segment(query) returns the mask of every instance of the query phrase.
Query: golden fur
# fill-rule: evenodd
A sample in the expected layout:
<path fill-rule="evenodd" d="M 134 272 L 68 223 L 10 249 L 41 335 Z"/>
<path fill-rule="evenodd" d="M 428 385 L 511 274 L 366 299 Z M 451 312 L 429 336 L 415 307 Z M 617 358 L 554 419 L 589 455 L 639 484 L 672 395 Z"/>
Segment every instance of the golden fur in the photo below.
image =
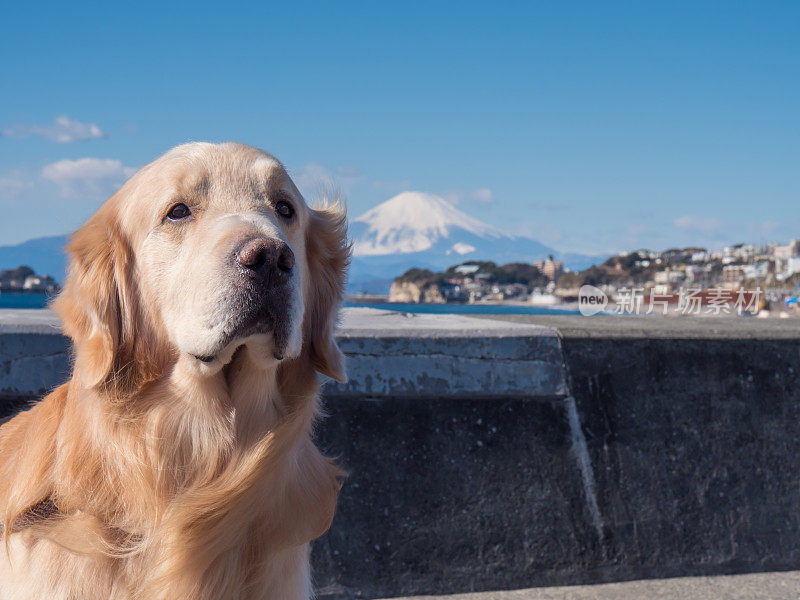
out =
<path fill-rule="evenodd" d="M 74 235 L 69 246 L 71 264 L 65 287 L 53 305 L 74 345 L 75 359 L 72 379 L 0 428 L 0 519 L 9 524 L 42 499 L 53 498 L 58 515 L 14 534 L 6 530 L 4 556 L 0 558 L 0 599 L 251 599 L 299 600 L 311 597 L 307 543 L 327 530 L 333 517 L 341 473 L 311 442 L 319 386 L 317 372 L 343 380 L 343 359 L 332 336 L 349 258 L 344 211 L 337 206 L 309 209 L 279 163 L 261 151 L 237 144 L 192 144 L 177 148 L 140 171 Z M 234 344 L 222 364 L 210 369 L 187 356 L 173 339 L 175 306 L 167 290 L 170 278 L 158 278 L 173 257 L 164 255 L 163 244 L 190 245 L 189 254 L 211 244 L 194 238 L 215 235 L 220 245 L 252 225 L 249 211 L 266 211 L 276 185 L 292 196 L 299 216 L 292 227 L 259 215 L 257 223 L 289 241 L 301 264 L 303 309 L 299 355 L 266 362 L 260 354 L 265 337 Z M 198 221 L 180 232 L 158 225 L 163 206 L 156 201 L 165 186 L 179 195 L 186 180 L 197 195 Z M 210 230 L 214 207 L 225 202 L 224 219 L 236 218 L 228 230 Z M 258 205 L 240 200 L 248 193 L 261 199 Z M 194 301 L 203 307 L 204 282 Z M 194 314 L 181 314 L 190 324 Z"/>

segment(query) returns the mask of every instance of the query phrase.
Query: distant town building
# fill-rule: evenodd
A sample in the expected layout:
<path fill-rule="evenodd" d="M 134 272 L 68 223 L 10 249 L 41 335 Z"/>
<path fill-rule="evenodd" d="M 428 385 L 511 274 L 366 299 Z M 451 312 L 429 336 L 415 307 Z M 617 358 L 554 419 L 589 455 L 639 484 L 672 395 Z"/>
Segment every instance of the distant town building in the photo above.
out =
<path fill-rule="evenodd" d="M 780 260 L 786 260 L 800 256 L 800 240 L 794 239 L 786 245 L 774 247 L 773 254 L 774 258 Z"/>
<path fill-rule="evenodd" d="M 465 302 L 468 300 L 469 296 L 462 284 L 449 282 L 441 285 L 440 288 L 443 296 L 447 302 Z"/>
<path fill-rule="evenodd" d="M 534 266 L 546 277 L 551 281 L 554 281 L 558 279 L 564 271 L 562 261 L 554 261 L 553 256 L 549 255 L 546 261 L 534 261 Z"/>
<path fill-rule="evenodd" d="M 777 260 L 774 262 L 782 264 L 776 264 L 776 279 L 780 281 L 787 279 L 793 275 L 800 272 L 800 257 L 792 257 L 782 261 Z"/>
<path fill-rule="evenodd" d="M 709 269 L 705 267 L 694 265 L 687 265 L 685 271 L 686 281 L 691 283 L 698 282 L 703 282 L 707 281 Z M 693 261 L 697 253 L 691 257 Z M 696 262 L 702 262 L 701 260 Z"/>
<path fill-rule="evenodd" d="M 757 263 L 744 265 L 744 279 L 765 280 L 772 270 L 773 263 L 767 261 L 761 261 Z"/>
<path fill-rule="evenodd" d="M 480 265 L 470 264 L 463 264 L 455 267 L 455 272 L 459 273 L 463 275 L 470 275 L 477 272 L 480 268 Z"/>
<path fill-rule="evenodd" d="M 678 282 L 684 279 L 684 272 L 676 269 L 665 269 L 665 270 L 654 273 L 654 282 L 657 284 L 666 284 Z"/>
<path fill-rule="evenodd" d="M 722 280 L 726 283 L 739 283 L 745 279 L 745 265 L 728 265 L 723 267 L 722 272 Z"/>

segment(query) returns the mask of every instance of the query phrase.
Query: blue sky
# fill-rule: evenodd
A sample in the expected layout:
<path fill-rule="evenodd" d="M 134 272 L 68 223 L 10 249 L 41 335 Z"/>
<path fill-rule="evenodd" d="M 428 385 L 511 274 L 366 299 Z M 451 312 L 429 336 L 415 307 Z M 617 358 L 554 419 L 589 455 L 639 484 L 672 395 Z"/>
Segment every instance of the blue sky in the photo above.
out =
<path fill-rule="evenodd" d="M 738 241 L 787 240 L 800 234 L 800 2 L 620 2 L 240 3 L 217 5 L 143 3 L 98 5 L 19 3 L 5 9 L 0 27 L 0 245 L 69 231 L 81 224 L 129 173 L 174 145 L 191 140 L 236 140 L 262 147 L 278 156 L 307 189 L 332 177 L 347 196 L 352 217 L 401 191 L 412 189 L 441 194 L 470 214 L 512 233 L 529 235 L 562 251 L 602 252 L 696 244 L 714 247 Z"/>

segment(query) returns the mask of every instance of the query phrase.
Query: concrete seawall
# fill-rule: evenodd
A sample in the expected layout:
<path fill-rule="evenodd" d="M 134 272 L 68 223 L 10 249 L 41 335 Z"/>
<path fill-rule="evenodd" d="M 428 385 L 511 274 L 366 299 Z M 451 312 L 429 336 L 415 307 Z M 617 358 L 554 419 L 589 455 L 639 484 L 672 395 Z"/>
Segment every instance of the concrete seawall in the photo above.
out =
<path fill-rule="evenodd" d="M 800 474 L 797 467 L 800 454 L 800 324 L 778 320 L 542 317 L 500 320 L 402 314 L 347 308 L 339 334 L 340 345 L 348 356 L 349 383 L 326 386 L 325 401 L 329 416 L 319 429 L 319 443 L 350 471 L 332 529 L 314 545 L 315 577 L 323 598 L 382 597 L 489 590 L 647 578 L 800 569 Z M 64 380 L 68 366 L 68 343 L 47 311 L 0 311 L 0 401 L 6 412 Z"/>

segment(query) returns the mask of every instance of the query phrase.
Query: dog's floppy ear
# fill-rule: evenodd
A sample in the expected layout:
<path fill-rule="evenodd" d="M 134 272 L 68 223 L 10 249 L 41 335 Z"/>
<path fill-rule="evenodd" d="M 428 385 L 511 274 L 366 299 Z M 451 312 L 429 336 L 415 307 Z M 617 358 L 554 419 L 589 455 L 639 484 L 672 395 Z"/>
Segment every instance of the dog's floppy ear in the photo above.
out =
<path fill-rule="evenodd" d="M 61 318 L 65 332 L 74 342 L 77 373 L 85 387 L 95 387 L 113 378 L 115 368 L 120 362 L 119 355 L 123 346 L 132 347 L 134 301 L 131 294 L 132 256 L 128 245 L 121 233 L 111 209 L 106 205 L 75 233 L 67 247 L 71 260 L 63 290 L 54 302 L 53 307 Z M 126 357 L 124 363 L 128 365 L 131 357 Z"/>
<path fill-rule="evenodd" d="M 334 332 L 339 307 L 343 296 L 346 280 L 346 272 L 350 259 L 351 247 L 347 239 L 347 225 L 345 209 L 339 203 L 318 208 L 311 209 L 306 239 L 309 290 L 304 321 L 304 344 L 308 349 L 312 365 L 317 371 L 342 383 L 346 382 L 344 358 L 335 341 Z"/>

